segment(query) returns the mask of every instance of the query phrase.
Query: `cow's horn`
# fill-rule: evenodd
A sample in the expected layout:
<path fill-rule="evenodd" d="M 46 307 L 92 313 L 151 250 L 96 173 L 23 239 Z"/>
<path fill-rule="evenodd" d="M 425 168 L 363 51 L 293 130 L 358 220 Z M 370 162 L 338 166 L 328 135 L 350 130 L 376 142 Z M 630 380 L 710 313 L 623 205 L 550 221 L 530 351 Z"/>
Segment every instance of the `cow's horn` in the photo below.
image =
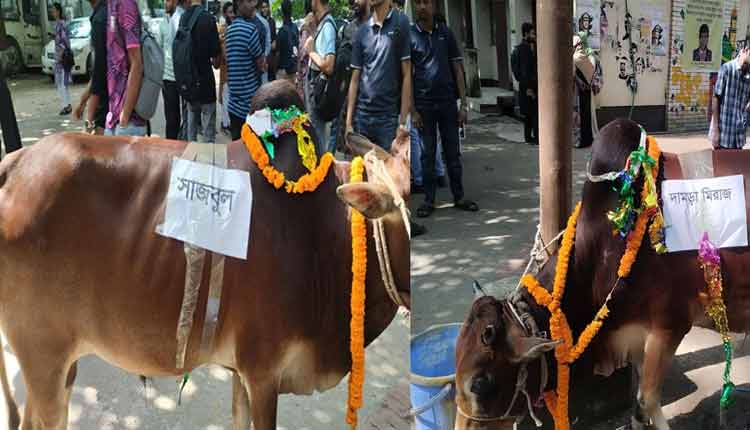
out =
<path fill-rule="evenodd" d="M 474 296 L 475 300 L 485 296 L 487 296 L 487 294 L 478 282 L 479 281 L 475 280 L 473 282 L 473 286 Z"/>
<path fill-rule="evenodd" d="M 351 132 L 346 135 L 347 145 L 354 154 L 355 155 L 362 156 L 374 149 L 377 159 L 386 160 L 392 157 L 387 151 L 371 142 L 367 137 L 357 133 Z"/>

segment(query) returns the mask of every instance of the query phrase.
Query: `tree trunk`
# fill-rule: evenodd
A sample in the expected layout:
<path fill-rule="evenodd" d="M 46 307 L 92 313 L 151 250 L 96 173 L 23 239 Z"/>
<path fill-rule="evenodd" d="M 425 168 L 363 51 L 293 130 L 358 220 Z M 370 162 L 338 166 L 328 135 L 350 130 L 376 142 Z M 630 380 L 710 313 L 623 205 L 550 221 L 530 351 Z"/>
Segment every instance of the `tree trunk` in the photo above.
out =
<path fill-rule="evenodd" d="M 537 50 L 539 91 L 539 139 L 541 230 L 543 240 L 548 243 L 564 228 L 571 209 L 572 117 L 572 88 L 573 82 L 572 69 L 572 30 L 571 19 L 573 15 L 572 0 L 539 0 L 537 4 Z"/>

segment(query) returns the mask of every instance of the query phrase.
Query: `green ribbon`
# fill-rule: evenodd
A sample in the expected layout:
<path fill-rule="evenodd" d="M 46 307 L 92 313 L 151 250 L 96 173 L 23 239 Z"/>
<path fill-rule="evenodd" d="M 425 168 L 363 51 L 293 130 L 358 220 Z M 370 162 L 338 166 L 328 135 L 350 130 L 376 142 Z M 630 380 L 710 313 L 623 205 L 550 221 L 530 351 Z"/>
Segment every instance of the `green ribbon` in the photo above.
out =
<path fill-rule="evenodd" d="M 296 106 L 293 105 L 288 108 L 284 109 L 272 109 L 271 112 L 272 121 L 276 124 L 279 124 L 283 122 L 292 120 L 297 117 L 303 115 L 303 112 Z"/>
<path fill-rule="evenodd" d="M 271 139 L 273 135 L 270 131 L 266 131 L 260 137 L 269 156 L 272 161 L 275 157 L 275 147 Z"/>
<path fill-rule="evenodd" d="M 720 400 L 721 408 L 726 410 L 734 403 L 734 399 L 731 396 L 732 392 L 736 389 L 730 378 L 730 374 L 732 362 L 732 357 L 733 349 L 731 341 L 725 339 L 723 343 L 725 355 L 725 365 L 723 377 L 724 383 Z"/>
<path fill-rule="evenodd" d="M 178 402 L 177 400 L 178 407 L 181 403 L 181 398 L 183 390 L 190 377 L 190 373 L 188 372 L 184 373 L 183 377 L 178 393 Z"/>

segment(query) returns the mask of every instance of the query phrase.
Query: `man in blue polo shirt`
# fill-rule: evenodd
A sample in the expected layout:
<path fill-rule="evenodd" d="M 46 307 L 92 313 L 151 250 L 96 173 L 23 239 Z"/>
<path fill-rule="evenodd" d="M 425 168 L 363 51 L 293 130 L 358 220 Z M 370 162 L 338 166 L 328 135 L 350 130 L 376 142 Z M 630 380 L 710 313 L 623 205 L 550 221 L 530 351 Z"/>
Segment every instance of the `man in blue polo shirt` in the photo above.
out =
<path fill-rule="evenodd" d="M 265 60 L 264 51 L 259 38 L 259 29 L 252 21 L 258 0 L 237 0 L 237 17 L 226 31 L 226 52 L 229 99 L 228 107 L 230 118 L 230 127 L 232 139 L 237 141 L 241 136 L 241 129 L 245 121 L 250 108 L 250 102 L 260 86 L 260 77 L 265 69 Z"/>
<path fill-rule="evenodd" d="M 356 131 L 388 151 L 397 132 L 407 134 L 406 121 L 411 108 L 412 87 L 411 56 L 409 20 L 403 13 L 392 9 L 392 0 L 371 0 L 372 15 L 369 21 L 360 27 L 353 41 L 352 52 L 352 73 L 349 91 L 346 125 L 347 132 Z"/>
<path fill-rule="evenodd" d="M 414 68 L 414 98 L 413 123 L 419 130 L 424 146 L 421 156 L 425 201 L 418 209 L 417 216 L 426 218 L 434 211 L 436 190 L 435 159 L 437 144 L 437 131 L 439 128 L 445 155 L 445 159 L 455 208 L 468 211 L 478 211 L 478 206 L 474 202 L 465 199 L 462 181 L 462 165 L 460 156 L 459 125 L 465 123 L 467 114 L 465 87 L 462 58 L 454 36 L 447 25 L 435 23 L 433 0 L 415 0 L 415 7 L 417 22 L 411 26 L 411 40 L 412 60 Z M 458 110 L 456 101 L 460 97 L 461 106 Z"/>

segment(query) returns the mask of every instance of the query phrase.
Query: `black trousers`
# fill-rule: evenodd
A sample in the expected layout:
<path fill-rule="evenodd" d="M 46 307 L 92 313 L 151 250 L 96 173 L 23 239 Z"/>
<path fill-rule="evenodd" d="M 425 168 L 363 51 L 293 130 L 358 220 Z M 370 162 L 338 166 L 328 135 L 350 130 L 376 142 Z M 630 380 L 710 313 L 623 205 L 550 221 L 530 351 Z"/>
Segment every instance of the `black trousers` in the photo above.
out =
<path fill-rule="evenodd" d="M 2 130 L 3 141 L 5 146 L 6 154 L 21 149 L 21 138 L 13 106 L 11 95 L 6 81 L 6 77 L 3 70 L 2 65 L 0 65 L 0 127 Z"/>
<path fill-rule="evenodd" d="M 525 95 L 522 96 L 527 98 L 527 107 L 525 115 L 524 124 L 524 135 L 526 142 L 530 141 L 534 139 L 538 139 L 538 106 L 537 99 L 535 99 Z"/>
<path fill-rule="evenodd" d="M 229 112 L 230 124 L 230 132 L 233 140 L 237 140 L 241 138 L 241 133 L 242 127 L 245 122 L 246 118 L 241 118 L 236 116 Z"/>
<path fill-rule="evenodd" d="M 459 128 L 457 107 L 455 101 L 434 105 L 428 108 L 417 108 L 424 126 L 419 130 L 422 140 L 423 148 L 421 156 L 423 183 L 425 194 L 425 203 L 434 205 L 437 187 L 435 165 L 437 145 L 437 132 L 439 128 L 444 154 L 444 159 L 450 182 L 450 187 L 455 201 L 463 199 L 464 195 L 462 180 L 462 167 L 458 129 Z"/>
<path fill-rule="evenodd" d="M 164 110 L 166 125 L 165 135 L 167 139 L 178 139 L 181 123 L 181 113 L 182 107 L 181 100 L 177 85 L 175 81 L 164 80 L 163 92 L 164 104 Z"/>

